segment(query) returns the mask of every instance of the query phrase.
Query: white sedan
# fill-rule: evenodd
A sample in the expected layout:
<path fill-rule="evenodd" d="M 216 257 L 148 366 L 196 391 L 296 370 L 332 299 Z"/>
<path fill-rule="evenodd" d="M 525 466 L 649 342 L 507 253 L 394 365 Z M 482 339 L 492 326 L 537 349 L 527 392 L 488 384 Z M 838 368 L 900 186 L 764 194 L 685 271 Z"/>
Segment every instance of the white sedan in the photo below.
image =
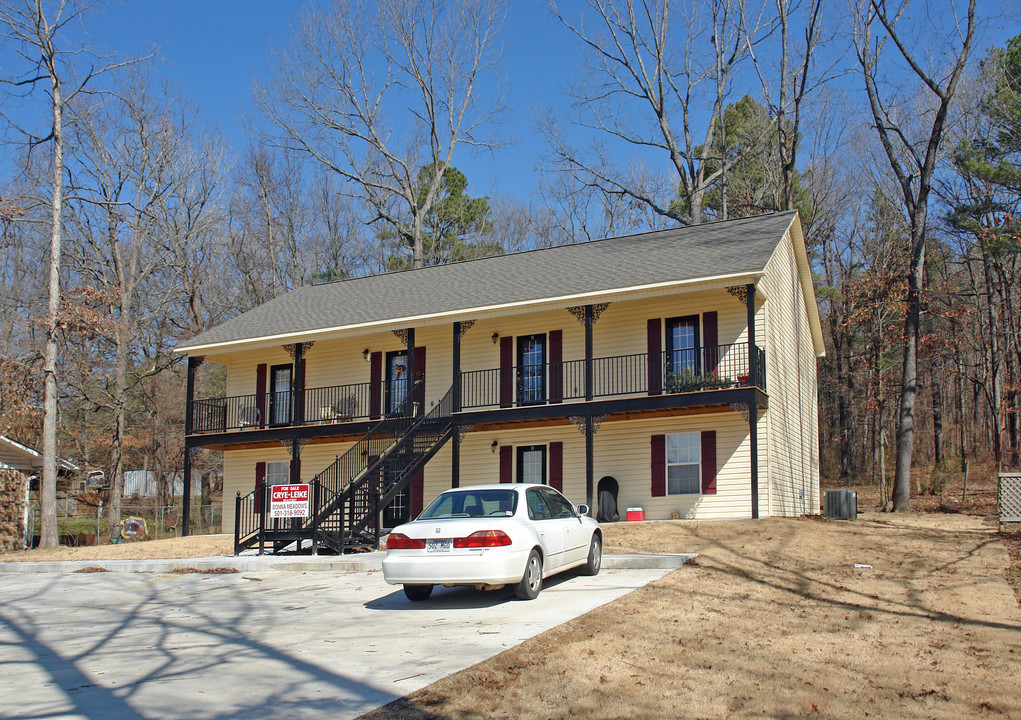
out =
<path fill-rule="evenodd" d="M 513 583 L 518 598 L 534 599 L 540 591 L 544 577 L 583 565 L 583 574 L 594 575 L 599 572 L 602 552 L 602 536 L 599 524 L 587 514 L 587 505 L 575 506 L 560 493 L 547 485 L 495 484 L 452 489 L 441 494 L 414 521 L 396 527 L 387 539 L 387 552 L 382 564 L 384 580 L 391 585 L 403 584 L 406 596 L 413 601 L 427 600 L 435 584 L 476 586 L 483 589 L 494 589 Z"/>

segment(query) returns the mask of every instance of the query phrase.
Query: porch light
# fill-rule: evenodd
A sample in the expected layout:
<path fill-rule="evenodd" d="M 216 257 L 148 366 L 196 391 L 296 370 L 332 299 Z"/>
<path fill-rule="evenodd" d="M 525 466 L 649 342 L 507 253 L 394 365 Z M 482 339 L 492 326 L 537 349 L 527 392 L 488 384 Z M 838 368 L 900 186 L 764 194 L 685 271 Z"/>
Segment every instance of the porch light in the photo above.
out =
<path fill-rule="evenodd" d="M 494 332 L 492 336 L 491 337 L 493 344 L 496 344 L 498 342 L 499 336 L 498 332 Z"/>
<path fill-rule="evenodd" d="M 370 352 L 368 348 L 365 348 L 362 353 L 363 357 L 364 360 L 368 362 L 369 358 Z"/>
<path fill-rule="evenodd" d="M 495 454 L 496 450 L 498 446 L 499 445 L 497 440 L 494 440 L 491 444 L 490 449 L 491 447 L 491 452 Z"/>

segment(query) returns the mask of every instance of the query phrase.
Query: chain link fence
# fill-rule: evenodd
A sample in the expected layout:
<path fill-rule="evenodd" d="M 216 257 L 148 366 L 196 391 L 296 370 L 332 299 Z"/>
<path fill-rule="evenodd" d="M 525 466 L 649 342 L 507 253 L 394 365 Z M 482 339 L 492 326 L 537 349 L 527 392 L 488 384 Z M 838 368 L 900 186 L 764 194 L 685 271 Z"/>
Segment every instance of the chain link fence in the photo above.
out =
<path fill-rule="evenodd" d="M 106 506 L 91 507 L 81 503 L 58 503 L 58 531 L 62 545 L 92 545 L 111 541 L 116 542 L 139 539 L 160 539 L 180 536 L 183 528 L 182 505 L 121 505 L 121 526 L 108 527 Z M 223 517 L 221 505 L 191 505 L 189 535 L 219 534 L 221 530 Z M 40 528 L 39 509 L 34 507 L 29 510 L 28 527 L 28 539 L 32 539 L 30 546 L 37 545 Z"/>

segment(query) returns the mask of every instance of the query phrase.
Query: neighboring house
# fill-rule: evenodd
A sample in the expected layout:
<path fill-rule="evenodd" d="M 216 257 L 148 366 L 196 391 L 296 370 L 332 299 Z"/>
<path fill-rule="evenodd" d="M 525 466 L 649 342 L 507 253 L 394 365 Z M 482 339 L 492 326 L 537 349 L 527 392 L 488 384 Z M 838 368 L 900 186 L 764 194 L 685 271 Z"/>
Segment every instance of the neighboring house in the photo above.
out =
<path fill-rule="evenodd" d="M 157 472 L 149 470 L 129 470 L 124 472 L 123 489 L 123 497 L 127 498 L 131 497 L 150 498 L 158 497 L 159 487 Z M 167 480 L 168 485 L 167 490 L 171 490 L 170 483 L 172 483 L 172 490 L 169 494 L 174 497 L 182 497 L 184 488 L 184 481 L 182 476 L 176 475 L 171 479 Z M 191 493 L 201 493 L 201 479 L 197 477 L 191 479 Z"/>
<path fill-rule="evenodd" d="M 7 437 L 0 436 L 0 552 L 5 552 L 23 549 L 28 541 L 28 512 L 31 481 L 42 469 L 43 461 L 40 453 Z M 65 460 L 59 460 L 58 473 L 72 473 L 78 470 L 77 466 Z"/>
<path fill-rule="evenodd" d="M 685 518 L 707 520 L 819 512 L 816 360 L 824 350 L 811 273 L 798 215 L 786 212 L 583 243 L 300 288 L 193 338 L 178 350 L 189 355 L 187 446 L 224 450 L 224 532 L 237 527 L 241 545 L 252 544 L 262 523 L 277 544 L 314 534 L 329 543 L 383 531 L 413 516 L 439 492 L 452 486 L 492 482 L 544 482 L 561 489 L 573 502 L 595 506 L 599 478 L 612 475 L 619 484 L 618 507 L 643 507 L 646 519 Z M 265 521 L 261 487 L 298 481 L 314 483 L 311 520 Z M 203 360 L 228 366 L 226 397 L 193 398 L 194 373 Z"/>

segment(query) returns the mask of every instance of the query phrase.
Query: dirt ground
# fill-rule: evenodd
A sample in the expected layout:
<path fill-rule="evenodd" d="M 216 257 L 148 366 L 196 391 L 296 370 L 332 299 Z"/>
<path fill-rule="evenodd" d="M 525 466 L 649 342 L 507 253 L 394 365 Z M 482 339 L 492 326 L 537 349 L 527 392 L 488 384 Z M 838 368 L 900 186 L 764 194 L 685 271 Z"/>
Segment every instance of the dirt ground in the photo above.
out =
<path fill-rule="evenodd" d="M 998 534 L 989 513 L 995 506 L 995 491 L 977 487 L 962 504 L 952 483 L 943 495 L 913 498 L 915 513 L 908 515 L 864 511 L 855 522 L 810 518 L 708 523 L 670 522 L 605 525 L 607 552 L 698 552 L 700 557 L 673 573 L 622 598 L 365 716 L 366 720 L 480 720 L 484 718 L 569 718 L 620 719 L 757 717 L 798 718 L 906 717 L 959 719 L 963 717 L 1021 718 L 1021 692 L 1016 681 L 1021 665 L 1021 532 Z M 230 554 L 232 538 L 223 534 L 119 545 L 24 552 L 0 556 L 0 561 L 150 557 L 194 557 Z M 859 487 L 859 510 L 878 506 L 878 492 Z"/>
<path fill-rule="evenodd" d="M 366 716 L 372 720 L 518 718 L 643 718 L 803 717 L 834 718 L 888 717 L 1021 717 L 1021 693 L 1015 681 L 1021 666 L 1021 609 L 1005 578 L 1009 566 L 1006 549 L 988 522 L 978 517 L 938 514 L 889 515 L 869 513 L 852 522 L 810 518 L 721 523 L 660 523 L 620 524 L 606 527 L 607 552 L 690 551 L 701 553 L 696 561 L 618 600 Z"/>
<path fill-rule="evenodd" d="M 203 535 L 127 543 L 77 547 L 62 547 L 46 549 L 37 549 L 5 554 L 0 554 L 0 562 L 24 562 L 131 559 L 199 558 L 233 554 L 233 535 Z"/>

